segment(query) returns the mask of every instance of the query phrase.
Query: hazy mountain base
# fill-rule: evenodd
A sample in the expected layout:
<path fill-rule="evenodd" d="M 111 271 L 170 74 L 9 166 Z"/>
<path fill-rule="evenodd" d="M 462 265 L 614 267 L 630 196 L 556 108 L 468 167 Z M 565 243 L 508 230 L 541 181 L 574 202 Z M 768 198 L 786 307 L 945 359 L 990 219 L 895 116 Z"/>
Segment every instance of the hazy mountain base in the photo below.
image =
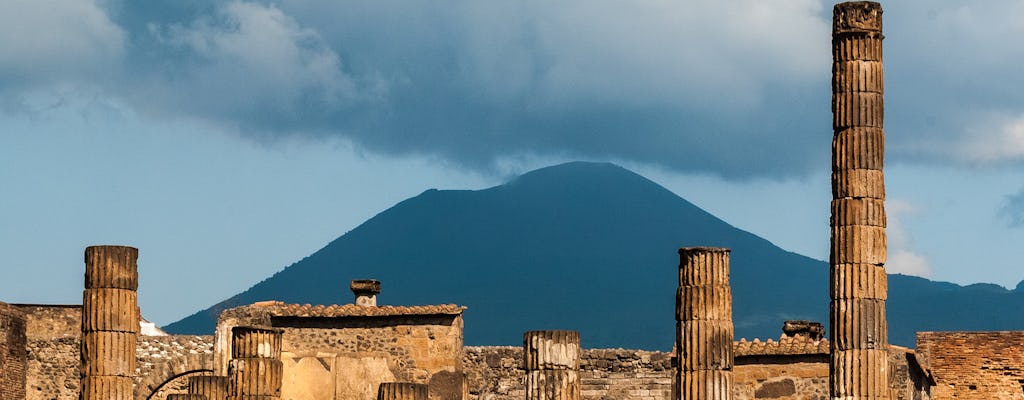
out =
<path fill-rule="evenodd" d="M 328 304 L 352 302 L 347 286 L 349 279 L 374 278 L 384 281 L 379 304 L 424 304 L 455 303 L 468 306 L 465 331 L 467 345 L 519 345 L 523 331 L 554 328 L 580 330 L 585 347 L 671 348 L 674 334 L 673 306 L 677 283 L 678 247 L 703 245 L 730 247 L 736 338 L 777 338 L 785 319 L 809 319 L 828 323 L 828 263 L 782 250 L 765 240 L 726 223 L 645 178 L 615 165 L 575 162 L 532 171 L 504 185 L 477 191 L 427 191 L 384 211 L 322 249 L 230 299 L 165 327 L 171 333 L 211 333 L 220 310 L 269 298 L 294 303 Z M 891 342 L 912 347 L 916 330 L 1024 330 L 1024 290 L 1010 291 L 994 285 L 961 286 L 894 274 L 889 281 L 888 317 Z"/>

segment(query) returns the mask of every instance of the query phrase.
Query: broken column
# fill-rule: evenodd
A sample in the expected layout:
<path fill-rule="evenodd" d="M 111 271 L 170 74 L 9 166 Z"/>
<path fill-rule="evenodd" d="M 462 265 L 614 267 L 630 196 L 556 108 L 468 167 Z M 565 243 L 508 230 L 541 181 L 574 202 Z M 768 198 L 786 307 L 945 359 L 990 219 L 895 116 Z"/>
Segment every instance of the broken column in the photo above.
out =
<path fill-rule="evenodd" d="M 722 400 L 732 398 L 731 390 L 733 359 L 732 297 L 729 282 L 729 249 L 705 247 L 680 248 L 679 283 L 676 300 L 677 337 L 676 356 L 678 361 L 676 393 L 679 399 Z"/>
<path fill-rule="evenodd" d="M 352 280 L 350 283 L 350 289 L 355 296 L 355 304 L 361 306 L 377 306 L 376 297 L 381 291 L 381 283 L 377 280 Z"/>
<path fill-rule="evenodd" d="M 133 400 L 133 378 L 136 367 L 136 344 L 140 325 L 136 291 L 138 286 L 137 263 L 138 249 L 125 246 L 91 246 L 85 249 L 85 289 L 83 295 L 81 349 L 81 386 L 80 399 L 85 400 Z"/>
<path fill-rule="evenodd" d="M 578 332 L 572 331 L 551 330 L 549 331 L 531 331 L 524 333 L 524 368 L 526 372 L 526 382 L 525 387 L 527 400 L 581 400 L 581 386 L 578 373 L 580 356 L 580 337 Z"/>
<path fill-rule="evenodd" d="M 885 312 L 887 277 L 885 272 L 886 248 L 883 165 L 884 143 L 883 119 L 882 10 L 879 2 L 843 2 L 834 6 L 833 41 L 833 145 L 831 223 L 830 290 L 831 298 L 830 315 L 831 339 L 830 390 L 832 399 L 877 399 L 888 398 L 887 326 Z"/>
<path fill-rule="evenodd" d="M 279 399 L 283 375 L 283 364 L 281 360 L 282 342 L 282 330 L 265 328 L 240 326 L 232 328 L 232 358 L 229 364 L 228 389 L 228 399 L 259 399 L 264 400 Z"/>
<path fill-rule="evenodd" d="M 377 400 L 427 400 L 428 396 L 428 385 L 424 384 L 419 384 L 407 382 L 386 382 L 380 384 L 378 390 Z"/>
<path fill-rule="evenodd" d="M 225 400 L 227 393 L 227 377 L 223 376 L 194 376 L 189 378 L 188 388 L 187 390 L 189 394 L 202 395 L 208 400 Z"/>

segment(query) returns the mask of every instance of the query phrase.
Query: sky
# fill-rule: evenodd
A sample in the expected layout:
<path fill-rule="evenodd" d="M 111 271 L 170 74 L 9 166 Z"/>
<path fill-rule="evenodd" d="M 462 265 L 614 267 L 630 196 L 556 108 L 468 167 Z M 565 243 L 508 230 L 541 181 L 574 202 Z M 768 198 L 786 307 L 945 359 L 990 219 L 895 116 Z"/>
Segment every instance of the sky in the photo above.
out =
<path fill-rule="evenodd" d="M 140 248 L 140 305 L 146 318 L 165 325 L 239 292 L 318 249 L 389 206 L 428 189 L 483 189 L 532 169 L 570 160 L 612 161 L 640 173 L 734 225 L 760 235 L 784 249 L 827 260 L 830 143 L 831 5 L 822 1 L 606 0 L 369 2 L 341 0 L 152 0 L 7 0 L 0 3 L 0 211 L 0 301 L 23 303 L 81 303 L 84 246 L 122 243 Z M 886 173 L 890 271 L 963 284 L 990 282 L 1013 289 L 1024 277 L 1024 73 L 1022 1 L 989 1 L 912 0 L 884 3 Z M 338 277 L 339 297 L 347 297 L 347 277 Z"/>

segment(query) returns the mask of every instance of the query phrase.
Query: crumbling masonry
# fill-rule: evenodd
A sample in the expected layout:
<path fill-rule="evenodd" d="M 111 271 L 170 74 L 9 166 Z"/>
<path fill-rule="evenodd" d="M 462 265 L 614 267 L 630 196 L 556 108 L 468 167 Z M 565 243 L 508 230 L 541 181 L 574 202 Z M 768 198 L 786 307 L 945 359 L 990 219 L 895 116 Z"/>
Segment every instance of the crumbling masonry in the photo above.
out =
<path fill-rule="evenodd" d="M 581 391 L 579 374 L 580 346 L 580 334 L 575 331 L 554 331 L 531 331 L 524 333 L 523 346 L 523 366 L 525 374 L 526 400 L 581 400 Z"/>
<path fill-rule="evenodd" d="M 887 328 L 885 309 L 887 278 L 884 266 L 886 255 L 883 164 L 884 142 L 883 124 L 882 7 L 876 2 L 845 2 L 834 6 L 833 42 L 833 141 L 830 279 L 831 305 L 830 309 L 831 345 L 830 392 L 833 399 L 881 399 L 889 397 L 888 384 Z"/>

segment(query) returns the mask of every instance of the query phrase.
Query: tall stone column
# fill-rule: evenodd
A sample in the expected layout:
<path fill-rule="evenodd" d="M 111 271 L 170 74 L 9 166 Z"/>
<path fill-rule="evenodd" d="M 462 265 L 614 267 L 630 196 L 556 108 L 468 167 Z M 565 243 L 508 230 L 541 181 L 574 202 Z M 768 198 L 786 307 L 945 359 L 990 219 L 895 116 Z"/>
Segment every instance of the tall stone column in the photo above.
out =
<path fill-rule="evenodd" d="M 526 372 L 526 400 L 581 400 L 581 386 L 578 373 L 580 356 L 580 337 L 577 331 L 565 331 L 554 330 L 550 331 L 531 331 L 524 333 L 524 368 Z"/>
<path fill-rule="evenodd" d="M 733 346 L 732 298 L 729 283 L 729 249 L 704 247 L 679 248 L 679 284 L 676 299 L 677 341 L 676 347 L 677 367 L 677 397 L 683 400 L 732 400 L 731 386 L 734 357 Z"/>
<path fill-rule="evenodd" d="M 428 400 L 428 385 L 405 382 L 386 382 L 380 384 L 378 390 L 377 400 Z"/>
<path fill-rule="evenodd" d="M 208 400 L 225 400 L 227 395 L 227 377 L 223 376 L 195 376 L 189 378 L 188 388 L 187 390 L 189 394 L 203 395 Z"/>
<path fill-rule="evenodd" d="M 280 398 L 283 374 L 283 364 L 281 360 L 283 330 L 241 326 L 232 328 L 232 359 L 229 364 L 228 389 L 228 399 L 272 400 Z"/>
<path fill-rule="evenodd" d="M 834 129 L 832 175 L 830 286 L 831 301 L 830 312 L 831 341 L 830 390 L 832 399 L 888 399 L 887 325 L 885 311 L 887 292 L 887 277 L 885 272 L 886 248 L 883 165 L 884 143 L 883 119 L 882 10 L 878 2 L 857 1 L 837 4 L 834 8 L 833 41 L 833 125 Z"/>
<path fill-rule="evenodd" d="M 133 400 L 133 378 L 136 367 L 136 343 L 140 326 L 136 292 L 138 285 L 137 262 L 138 252 L 136 248 L 124 246 L 92 246 L 85 249 L 85 289 L 83 294 L 82 333 L 80 353 L 82 370 L 80 399 L 85 400 Z"/>

